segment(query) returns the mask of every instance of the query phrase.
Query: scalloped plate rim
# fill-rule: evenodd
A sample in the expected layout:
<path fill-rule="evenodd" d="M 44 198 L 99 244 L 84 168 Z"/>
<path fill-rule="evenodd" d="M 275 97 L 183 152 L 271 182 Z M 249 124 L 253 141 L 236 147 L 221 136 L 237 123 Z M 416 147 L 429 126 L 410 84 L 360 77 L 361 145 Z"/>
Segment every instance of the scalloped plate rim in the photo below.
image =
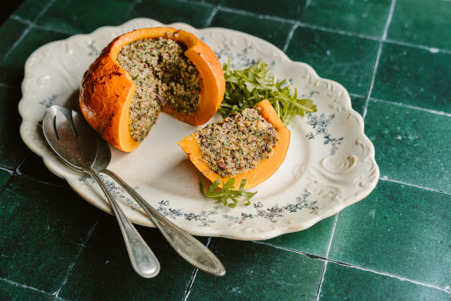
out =
<path fill-rule="evenodd" d="M 222 31 L 228 33 L 235 34 L 262 42 L 274 46 L 263 39 L 238 31 L 231 29 L 216 27 L 198 29 L 188 24 L 178 22 L 166 25 L 152 19 L 144 18 L 137 18 L 126 22 L 117 26 L 104 26 L 99 28 L 88 34 L 77 34 L 62 40 L 51 42 L 40 47 L 33 52 L 27 60 L 25 64 L 25 75 L 22 85 L 22 90 L 23 96 L 19 104 L 19 112 L 23 119 L 20 129 L 20 135 L 27 146 L 35 153 L 43 159 L 45 165 L 51 172 L 60 177 L 67 180 L 72 189 L 89 202 L 99 208 L 111 214 L 111 210 L 107 207 L 101 206 L 94 201 L 87 198 L 87 195 L 77 189 L 76 185 L 69 180 L 70 175 L 79 173 L 66 166 L 57 159 L 56 155 L 50 156 L 46 155 L 34 141 L 30 141 L 26 131 L 31 126 L 35 126 L 35 121 L 25 118 L 26 106 L 29 99 L 27 88 L 30 77 L 29 66 L 33 57 L 42 50 L 62 42 L 67 42 L 79 36 L 93 36 L 100 32 L 107 30 L 115 30 L 134 24 L 142 22 L 154 22 L 159 23 L 163 26 L 170 26 L 174 27 L 181 26 L 187 27 L 197 31 Z M 303 62 L 292 61 L 284 52 L 277 48 L 282 59 L 286 63 L 292 65 L 299 64 L 308 70 L 309 74 L 319 81 L 328 82 L 340 90 L 345 96 L 345 101 L 349 107 L 349 113 L 358 120 L 359 125 L 358 127 L 361 138 L 365 140 L 369 149 L 369 153 L 368 157 L 373 160 L 375 165 L 374 176 L 375 180 L 368 186 L 366 193 L 348 202 L 335 207 L 326 214 L 316 215 L 316 217 L 298 224 L 284 227 L 277 227 L 264 233 L 255 233 L 244 235 L 237 235 L 233 233 L 218 231 L 200 231 L 197 229 L 185 229 L 194 235 L 205 236 L 212 236 L 243 240 L 258 240 L 269 239 L 283 234 L 300 231 L 309 228 L 324 219 L 334 215 L 350 205 L 355 203 L 363 199 L 370 194 L 377 184 L 379 177 L 379 169 L 374 159 L 375 155 L 374 146 L 364 132 L 364 121 L 361 115 L 352 108 L 350 97 L 346 89 L 338 82 L 320 77 L 311 66 Z M 141 225 L 153 227 L 151 223 L 143 223 L 132 219 L 133 222 Z"/>

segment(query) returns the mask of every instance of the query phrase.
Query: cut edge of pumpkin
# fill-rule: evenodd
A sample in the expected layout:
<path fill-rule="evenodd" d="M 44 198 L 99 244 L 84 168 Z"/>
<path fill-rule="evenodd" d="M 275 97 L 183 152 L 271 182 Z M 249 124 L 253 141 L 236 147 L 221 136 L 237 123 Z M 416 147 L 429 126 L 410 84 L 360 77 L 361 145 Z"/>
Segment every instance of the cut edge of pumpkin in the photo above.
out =
<path fill-rule="evenodd" d="M 124 152 L 130 152 L 136 149 L 141 143 L 134 140 L 131 135 L 129 128 L 129 111 L 132 98 L 136 90 L 136 85 L 125 70 L 121 67 L 117 61 L 117 56 L 124 46 L 140 39 L 152 39 L 163 37 L 172 39 L 186 46 L 185 55 L 195 66 L 199 73 L 200 94 L 199 99 L 200 103 L 200 107 L 198 111 L 192 114 L 187 115 L 177 112 L 168 106 L 164 106 L 162 111 L 184 122 L 194 125 L 201 125 L 207 122 L 216 113 L 223 99 L 225 88 L 225 81 L 221 64 L 213 50 L 201 40 L 192 33 L 170 27 L 156 27 L 148 28 L 138 29 L 122 35 L 113 40 L 107 48 L 107 52 L 100 54 L 108 58 L 107 64 L 112 65 L 124 72 L 127 77 L 121 81 L 127 81 L 127 84 L 122 84 L 123 87 L 130 87 L 128 92 L 120 92 L 123 98 L 125 93 L 126 95 L 121 107 L 115 106 L 116 112 L 119 116 L 117 120 L 108 125 L 110 133 L 101 136 L 109 143 Z M 90 108 L 82 103 L 82 111 L 89 123 L 96 129 L 102 125 L 88 117 Z M 102 95 L 90 95 L 90 97 L 96 97 L 101 98 Z M 117 79 L 119 87 L 121 79 Z M 112 131 L 116 131 L 115 135 Z"/>
<path fill-rule="evenodd" d="M 259 111 L 261 116 L 275 127 L 279 134 L 279 141 L 273 149 L 272 155 L 270 157 L 259 162 L 255 168 L 244 173 L 231 177 L 222 177 L 209 168 L 207 162 L 202 157 L 202 152 L 194 133 L 186 137 L 181 141 L 178 144 L 187 155 L 189 159 L 195 166 L 206 178 L 212 182 L 219 180 L 221 181 L 219 188 L 231 178 L 235 178 L 234 189 L 239 189 L 242 179 L 246 179 L 246 183 L 243 189 L 248 189 L 256 186 L 264 182 L 276 172 L 285 159 L 290 143 L 290 130 L 285 126 L 268 100 L 263 100 L 255 107 L 260 109 Z"/>

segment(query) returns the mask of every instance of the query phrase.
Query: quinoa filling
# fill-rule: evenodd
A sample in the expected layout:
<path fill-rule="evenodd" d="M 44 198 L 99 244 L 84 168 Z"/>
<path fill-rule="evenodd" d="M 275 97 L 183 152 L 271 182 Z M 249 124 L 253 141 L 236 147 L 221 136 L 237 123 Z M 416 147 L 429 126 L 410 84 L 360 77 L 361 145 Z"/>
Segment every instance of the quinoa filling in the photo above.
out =
<path fill-rule="evenodd" d="M 185 57 L 183 46 L 170 39 L 163 38 L 155 39 L 142 39 L 124 46 L 117 58 L 119 65 L 126 70 L 137 87 L 132 99 L 129 114 L 129 126 L 131 135 L 135 141 L 141 142 L 148 134 L 155 123 L 163 105 L 169 105 L 175 110 L 188 115 L 197 112 L 200 106 L 199 99 L 200 92 L 198 71 L 192 63 Z"/>
<path fill-rule="evenodd" d="M 272 124 L 266 121 L 259 113 L 256 109 L 246 109 L 239 113 L 235 113 L 221 121 L 210 124 L 195 132 L 195 136 L 200 146 L 203 156 L 211 170 L 223 177 L 232 177 L 250 170 L 254 169 L 260 161 L 269 158 L 272 154 L 274 148 L 279 140 L 279 134 Z"/>

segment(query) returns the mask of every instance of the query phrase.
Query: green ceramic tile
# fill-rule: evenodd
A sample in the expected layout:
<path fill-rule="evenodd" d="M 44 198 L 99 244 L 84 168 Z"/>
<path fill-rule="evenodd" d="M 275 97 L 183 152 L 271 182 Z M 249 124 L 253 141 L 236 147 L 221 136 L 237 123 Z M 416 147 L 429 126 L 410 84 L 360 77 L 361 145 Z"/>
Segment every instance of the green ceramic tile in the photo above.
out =
<path fill-rule="evenodd" d="M 351 95 L 351 98 L 352 108 L 356 111 L 362 116 L 363 116 L 364 110 L 366 103 L 366 97 L 354 95 Z"/>
<path fill-rule="evenodd" d="M 29 56 L 38 48 L 43 45 L 56 40 L 60 40 L 68 37 L 68 35 L 34 28 L 28 32 L 20 42 L 9 53 L 0 63 L 0 68 L 3 72 L 0 72 L 0 83 L 8 84 L 9 86 L 20 87 L 24 76 L 24 65 Z"/>
<path fill-rule="evenodd" d="M 221 3 L 223 7 L 232 8 L 242 10 L 249 12 L 254 13 L 270 16 L 281 17 L 291 19 L 300 19 L 307 0 L 291 1 L 293 0 L 280 0 L 276 1 L 270 0 L 250 0 L 246 1 L 238 0 L 225 0 Z"/>
<path fill-rule="evenodd" d="M 316 256 L 324 257 L 326 256 L 335 217 L 336 216 L 332 216 L 303 231 L 287 234 L 262 242 L 262 243 L 293 250 Z"/>
<path fill-rule="evenodd" d="M 2 4 L 2 8 L 0 11 L 0 25 L 4 25 L 3 24 L 12 14 L 20 5 L 24 0 L 17 0 L 15 1 L 3 1 Z"/>
<path fill-rule="evenodd" d="M 0 135 L 1 139 L 0 148 L 0 167 L 13 170 L 18 166 L 25 156 L 28 151 L 21 138 L 19 133 L 19 129 L 21 121 L 17 108 L 18 103 L 21 97 L 20 89 L 14 88 L 6 87 L 0 85 Z"/>
<path fill-rule="evenodd" d="M 50 172 L 44 164 L 42 158 L 35 154 L 30 152 L 25 159 L 18 168 L 17 171 L 19 174 L 27 176 L 32 178 L 36 180 L 54 184 L 59 186 L 68 188 L 69 187 L 66 181 Z"/>
<path fill-rule="evenodd" d="M 2 191 L 3 187 L 7 182 L 11 176 L 12 171 L 8 171 L 6 170 L 0 169 L 0 192 Z"/>
<path fill-rule="evenodd" d="M 288 22 L 268 19 L 261 18 L 256 16 L 251 16 L 244 14 L 238 14 L 220 10 L 215 16 L 211 25 L 213 27 L 225 27 L 248 33 L 261 38 L 269 42 L 282 49 L 283 49 L 293 24 L 292 22 Z"/>
<path fill-rule="evenodd" d="M 81 300 L 85 299 L 108 300 L 182 300 L 192 277 L 195 268 L 181 258 L 169 245 L 158 230 L 144 227 L 136 227 L 160 262 L 161 266 L 161 271 L 155 278 L 149 279 L 142 278 L 132 269 L 119 228 L 115 218 L 103 213 L 102 218 L 93 232 L 65 284 L 62 288 L 59 296 L 67 300 Z M 205 239 L 201 239 L 202 243 L 205 243 Z"/>
<path fill-rule="evenodd" d="M 89 231 L 95 224 L 100 211 L 83 200 L 71 190 L 59 188 L 51 185 L 47 185 L 22 177 L 14 176 L 8 183 L 0 198 L 0 223 L 2 231 L 2 238 L 0 242 L 0 278 L 8 280 L 49 293 L 53 293 L 59 288 L 66 276 L 68 270 L 75 260 L 80 248 L 88 236 Z"/>
<path fill-rule="evenodd" d="M 0 280 L 0 300 L 24 300 L 43 301 L 47 301 L 51 299 L 51 294 L 44 292 L 31 288 L 24 286 L 20 286 L 19 284 L 5 280 Z"/>
<path fill-rule="evenodd" d="M 451 121 L 450 117 L 414 109 L 410 109 L 381 102 L 370 101 L 365 122 L 366 127 L 365 132 L 375 145 L 376 153 L 376 158 L 381 170 L 381 176 L 394 180 L 451 193 L 451 163 L 450 159 L 451 139 Z"/>
<path fill-rule="evenodd" d="M 123 18 L 128 11 L 133 6 L 133 2 L 125 0 L 105 0 L 101 1 L 81 0 L 76 1 L 68 0 L 61 0 L 54 2 L 38 21 L 38 25 L 56 29 L 56 30 L 75 34 L 80 33 L 89 33 L 102 26 L 115 26 L 123 23 Z M 70 11 L 70 16 L 66 13 Z"/>
<path fill-rule="evenodd" d="M 211 4 L 212 4 L 216 5 L 221 3 L 224 0 L 187 0 L 185 1 L 192 2 L 203 3 L 208 4 L 206 3 Z"/>
<path fill-rule="evenodd" d="M 320 283 L 324 262 L 320 260 L 315 260 L 303 255 L 283 250 L 270 246 L 250 242 L 236 241 L 214 238 L 211 243 L 211 248 L 222 261 L 227 270 L 226 275 L 220 278 L 198 273 L 189 293 L 188 300 L 308 300 L 314 300 Z"/>
<path fill-rule="evenodd" d="M 28 26 L 28 25 L 22 23 L 13 19 L 8 19 L 0 28 L 0 35 L 2 38 L 2 43 L 0 43 L 0 58 L 3 58 L 11 48 L 15 41 L 20 38 L 20 37 Z"/>
<path fill-rule="evenodd" d="M 373 98 L 392 101 L 434 110 L 451 113 L 451 73 L 450 71 L 451 53 L 438 52 L 434 53 L 427 50 L 384 43 L 372 93 Z"/>
<path fill-rule="evenodd" d="M 286 52 L 289 57 L 296 61 L 302 61 L 312 66 L 321 77 L 331 79 L 339 82 L 351 93 L 366 96 L 371 82 L 373 70 L 380 44 L 376 41 L 307 28 L 302 27 L 298 27 L 294 33 Z"/>
<path fill-rule="evenodd" d="M 391 5 L 392 0 L 372 0 L 366 1 L 344 0 L 336 0 L 332 1 L 324 0 L 311 0 L 304 14 L 303 22 L 338 30 L 381 38 L 384 31 Z"/>
<path fill-rule="evenodd" d="M 445 291 L 402 280 L 387 276 L 376 274 L 350 267 L 343 266 L 335 263 L 329 263 L 327 267 L 319 298 L 320 301 L 331 300 L 379 300 L 384 301 L 389 300 L 393 301 L 416 300 L 445 301 L 449 300 L 449 294 Z"/>
<path fill-rule="evenodd" d="M 55 0 L 26 0 L 21 5 L 13 14 L 13 15 L 21 18 L 28 21 L 34 22 L 43 11 L 47 8 L 50 3 L 54 1 Z"/>
<path fill-rule="evenodd" d="M 329 255 L 330 259 L 422 283 L 444 289 L 451 283 L 451 222 L 451 211 L 447 210 L 451 201 L 450 195 L 433 192 L 413 187 L 385 181 L 380 181 L 374 192 L 366 199 L 342 211 L 339 215 L 332 244 Z"/>
<path fill-rule="evenodd" d="M 139 2 L 127 16 L 130 19 L 140 17 L 144 17 L 151 18 L 166 24 L 177 22 L 186 23 L 198 28 L 202 28 L 208 26 L 208 21 L 213 11 L 214 7 L 210 5 L 174 1 L 160 0 L 155 0 L 150 2 Z"/>
<path fill-rule="evenodd" d="M 421 1 L 423 0 L 397 0 L 393 16 L 388 33 L 388 39 L 437 48 L 451 50 L 451 28 L 450 24 L 451 12 L 451 4 L 449 1 L 437 0 Z"/>

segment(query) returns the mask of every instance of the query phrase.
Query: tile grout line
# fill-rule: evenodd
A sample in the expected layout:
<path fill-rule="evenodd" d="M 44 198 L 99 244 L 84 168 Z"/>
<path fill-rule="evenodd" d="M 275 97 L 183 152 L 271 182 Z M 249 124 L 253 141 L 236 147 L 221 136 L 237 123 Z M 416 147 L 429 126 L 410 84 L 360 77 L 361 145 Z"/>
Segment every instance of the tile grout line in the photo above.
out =
<path fill-rule="evenodd" d="M 391 23 L 395 6 L 396 6 L 396 0 L 392 0 L 389 13 L 387 19 L 381 41 L 379 42 L 379 46 L 374 67 L 372 76 L 364 108 L 362 116 L 364 121 L 365 120 L 367 112 L 369 100 L 371 97 L 375 81 L 376 76 L 378 69 L 381 55 L 383 46 L 383 43 L 386 39 L 389 27 Z"/>
<path fill-rule="evenodd" d="M 432 110 L 428 109 L 401 103 L 399 103 L 387 100 L 371 98 L 364 95 L 357 94 L 353 93 L 348 93 L 352 97 L 357 97 L 368 98 L 365 107 L 366 109 L 370 101 L 380 102 L 384 102 L 393 105 L 395 105 L 426 112 L 430 113 L 435 114 L 451 117 L 451 113 L 446 113 L 442 111 Z M 72 35 L 73 33 L 65 31 L 55 30 L 55 29 L 37 25 L 31 22 L 32 21 L 25 20 L 17 16 L 11 16 L 19 22 L 29 25 L 35 28 L 52 32 L 60 33 L 65 34 Z M 429 49 L 428 50 L 428 46 L 415 45 L 402 43 L 396 41 L 392 41 L 386 40 L 385 42 L 419 49 L 423 49 L 431 51 L 433 50 Z M 288 47 L 289 43 L 294 32 L 301 23 L 299 22 L 294 22 L 289 34 L 288 39 L 283 49 L 284 53 Z M 7 87 L 13 87 L 3 83 L 0 83 L 0 86 Z M 139 0 L 136 2 L 138 3 L 141 1 Z M 219 6 L 218 9 L 222 9 Z"/>
<path fill-rule="evenodd" d="M 14 171 L 11 170 L 3 167 L 0 167 L 0 170 L 2 170 L 11 174 L 12 176 L 14 172 Z"/>
<path fill-rule="evenodd" d="M 320 282 L 318 286 L 316 300 L 317 301 L 319 300 L 322 288 L 322 287 L 325 277 L 329 260 L 329 255 L 336 228 L 337 223 L 339 216 L 339 211 L 335 216 L 333 224 L 331 236 L 329 241 L 325 257 L 326 261 L 325 259 L 324 267 L 322 273 Z"/>
<path fill-rule="evenodd" d="M 321 31 L 355 37 L 381 42 L 382 40 L 376 37 L 355 33 L 350 32 L 342 30 L 336 30 L 329 28 L 291 19 L 282 18 L 268 15 L 261 15 L 255 14 L 242 10 L 235 9 L 223 7 L 219 4 L 217 8 L 223 11 L 245 15 L 247 15 L 261 18 L 262 19 L 267 19 L 287 23 L 293 23 L 297 25 L 297 27 L 301 26 L 306 28 L 319 30 Z M 386 43 L 408 47 L 413 48 L 426 50 L 432 53 L 446 53 L 451 54 L 451 50 L 441 48 L 437 48 L 429 46 L 418 44 L 414 44 L 406 42 L 387 39 L 383 41 Z M 56 29 L 38 25 L 30 21 L 26 20 L 12 14 L 12 16 L 15 20 L 34 27 L 40 29 L 55 32 L 69 34 L 73 35 L 74 33 L 65 31 L 57 30 Z M 137 0 L 136 3 L 141 3 L 141 0 Z"/>
<path fill-rule="evenodd" d="M 220 3 L 216 4 L 209 3 L 204 1 L 199 1 L 195 2 L 188 0 L 175 0 L 175 2 L 183 3 L 188 4 L 193 6 L 210 7 L 210 8 L 216 6 L 221 6 L 221 4 Z M 140 1 L 142 0 L 138 0 Z"/>
<path fill-rule="evenodd" d="M 451 117 L 451 113 L 446 113 L 446 112 L 428 109 L 402 103 L 399 103 L 391 101 L 373 98 L 372 98 L 368 101 L 378 102 L 399 106 L 415 110 L 421 111 L 438 115 L 446 116 L 447 117 Z"/>
<path fill-rule="evenodd" d="M 10 177 L 8 179 L 4 184 L 1 188 L 0 186 L 0 196 L 2 196 L 6 189 L 6 188 L 12 180 L 13 176 L 13 173 L 10 173 Z M 7 170 L 5 170 L 9 172 L 11 171 Z"/>
<path fill-rule="evenodd" d="M 185 293 L 183 297 L 182 301 L 187 301 L 191 292 L 191 289 L 194 282 L 197 276 L 197 274 L 199 270 L 196 267 L 193 272 L 189 283 L 186 289 L 185 288 Z"/>
<path fill-rule="evenodd" d="M 3 186 L 4 187 L 0 187 L 0 195 L 2 195 L 6 188 L 12 180 L 13 176 L 16 175 L 20 175 L 18 172 L 18 168 L 23 164 L 27 157 L 29 157 L 30 153 L 29 150 L 23 157 L 19 164 L 18 164 L 14 170 L 4 169 L 6 168 L 0 168 L 1 170 L 5 170 L 6 171 L 10 174 L 10 176 L 6 182 Z"/>
<path fill-rule="evenodd" d="M 298 22 L 294 22 L 288 34 L 284 47 L 283 46 L 282 50 L 285 54 L 286 52 L 294 34 L 294 33 L 298 27 L 299 26 Z"/>
<path fill-rule="evenodd" d="M 336 224 L 338 219 L 338 213 L 334 220 L 333 229 L 326 255 L 325 264 L 321 278 L 321 281 L 317 296 L 318 301 L 321 287 L 323 282 L 328 262 L 335 262 L 328 259 L 329 253 L 331 246 Z M 385 102 L 390 104 L 404 106 L 409 108 L 421 110 L 432 113 L 436 114 L 440 114 L 447 116 L 451 116 L 451 114 L 429 110 L 401 104 L 394 103 L 387 101 L 374 99 L 374 101 L 379 102 Z M 358 269 L 365 271 L 371 272 L 382 275 L 396 278 L 402 281 L 406 280 L 415 283 L 422 285 L 428 286 L 424 284 L 403 278 L 380 272 L 370 270 L 360 267 L 354 266 L 350 266 Z M 193 283 L 197 275 L 197 268 L 193 273 L 189 286 L 186 291 L 185 296 L 183 300 L 187 300 L 189 295 L 191 286 Z M 300 22 L 294 22 L 288 39 L 285 45 L 284 50 L 285 51 L 293 34 L 295 29 L 302 23 Z M 407 185 L 423 189 L 434 191 L 434 190 L 423 187 L 417 186 L 410 184 L 401 182 L 394 180 L 385 179 L 381 176 L 381 180 L 386 181 Z M 57 293 L 59 292 L 66 282 L 74 265 L 77 260 L 79 255 L 77 255 L 77 259 L 75 261 L 71 266 L 62 284 Z M 220 4 L 219 6 L 215 7 L 216 11 L 212 12 L 212 14 L 208 20 L 207 27 L 217 12 L 221 8 Z M 377 62 L 378 63 L 383 42 L 391 42 L 384 39 L 387 37 L 385 36 L 383 41 L 379 42 L 381 43 L 378 53 Z M 39 26 L 32 22 L 23 20 L 24 23 L 29 22 L 30 29 L 33 28 L 39 28 Z M 365 116 L 366 114 L 367 106 L 370 99 L 371 93 L 372 88 L 370 91 L 366 100 L 365 111 Z M 47 294 L 49 294 L 25 285 L 20 285 L 13 282 L 13 285 L 17 285 L 22 286 Z M 376 75 L 377 66 L 376 64 L 373 74 L 371 88 L 374 82 L 375 75 Z M 442 290 L 446 292 L 446 290 L 438 288 L 430 285 L 429 287 Z M 392 0 L 392 7 L 395 2 L 397 0 Z M 136 0 L 135 4 L 141 2 L 140 0 Z M 0 280 L 8 282 L 11 280 L 4 280 L 0 278 Z M 207 246 L 210 242 L 211 238 L 208 239 Z M 97 224 L 92 228 L 91 233 L 94 229 Z M 412 45 L 412 47 L 418 47 L 418 45 L 416 46 Z M 19 39 L 23 39 L 22 35 Z M 89 239 L 90 233 L 87 238 Z M 12 47 L 18 47 L 16 45 Z M 81 252 L 81 246 L 79 252 Z M 388 26 L 385 27 L 388 29 Z M 7 54 L 9 54 L 9 50 Z"/>
<path fill-rule="evenodd" d="M 380 275 L 387 277 L 396 279 L 402 281 L 406 281 L 418 285 L 428 287 L 446 292 L 450 292 L 447 287 L 443 288 L 432 285 L 407 278 L 371 269 L 351 264 L 346 262 L 342 262 L 335 260 L 329 259 L 325 257 L 307 253 L 300 251 L 279 246 L 270 243 L 255 241 L 252 242 L 255 243 L 264 245 L 279 249 L 285 251 L 303 255 L 308 257 L 314 260 L 320 260 L 326 263 L 333 263 L 353 269 L 356 269 Z"/>
<path fill-rule="evenodd" d="M 260 19 L 267 20 L 278 21 L 284 23 L 290 23 L 297 22 L 297 20 L 293 19 L 278 17 L 277 16 L 265 15 L 260 14 L 251 12 L 244 10 L 226 7 L 221 6 L 221 11 L 242 15 L 253 17 Z"/>
<path fill-rule="evenodd" d="M 234 13 L 251 16 L 258 17 L 262 19 L 267 19 L 287 23 L 295 23 L 299 26 L 305 27 L 306 28 L 315 29 L 326 32 L 333 33 L 355 37 L 376 41 L 382 41 L 379 38 L 372 36 L 350 32 L 348 31 L 332 29 L 327 27 L 320 26 L 309 23 L 307 23 L 293 19 L 284 18 L 268 15 L 260 15 L 243 10 L 229 8 L 218 5 L 218 9 L 227 12 Z M 451 50 L 423 45 L 388 39 L 387 38 L 384 42 L 397 45 L 420 49 L 427 50 L 433 53 L 439 53 L 439 52 L 451 54 Z M 25 24 L 31 25 L 37 28 L 50 31 L 69 34 L 74 34 L 70 32 L 61 31 L 46 27 L 40 26 L 30 21 L 26 20 L 12 14 L 12 18 Z M 185 3 L 192 3 L 181 0 L 177 0 L 180 2 Z M 136 3 L 142 3 L 142 0 L 136 0 Z"/>
<path fill-rule="evenodd" d="M 86 247 L 86 244 L 89 239 L 96 228 L 99 222 L 99 220 L 97 220 L 95 224 L 93 226 L 89 231 L 87 236 L 83 243 L 79 246 L 77 254 L 74 261 L 69 267 L 63 280 L 61 284 L 57 290 L 51 295 L 54 297 L 58 297 L 59 294 L 61 290 L 67 282 L 71 274 L 73 269 L 81 254 L 83 249 Z"/>
<path fill-rule="evenodd" d="M 367 99 L 371 102 L 380 102 L 392 105 L 406 108 L 433 114 L 440 115 L 448 117 L 451 117 L 451 113 L 447 113 L 442 111 L 433 110 L 416 106 L 403 103 L 397 102 L 381 99 L 373 98 L 369 98 L 371 99 Z M 358 94 L 353 93 L 349 93 L 350 98 L 355 97 L 366 98 L 366 96 Z"/>
<path fill-rule="evenodd" d="M 407 42 L 399 41 L 388 39 L 387 38 L 384 42 L 395 45 L 402 46 L 419 49 L 426 50 L 432 53 L 446 53 L 451 54 L 451 50 L 438 48 L 424 45 L 419 44 L 415 44 Z"/>
<path fill-rule="evenodd" d="M 217 12 L 221 9 L 221 5 L 216 5 L 213 9 L 210 15 L 206 21 L 204 25 L 206 27 L 210 27 L 212 22 L 214 18 L 217 14 Z"/>
<path fill-rule="evenodd" d="M 31 22 L 27 20 L 21 20 L 20 18 L 16 18 L 17 21 L 30 26 L 33 28 L 31 29 L 38 29 L 54 33 L 59 33 L 68 35 L 72 36 L 73 35 L 79 35 L 76 33 L 63 30 L 60 30 L 53 28 L 45 26 L 42 26 Z M 78 33 L 81 34 L 83 33 Z"/>
<path fill-rule="evenodd" d="M 297 24 L 310 29 L 314 29 L 326 32 L 339 34 L 348 36 L 361 38 L 380 42 L 383 41 L 387 43 L 426 50 L 427 50 L 433 53 L 443 52 L 444 53 L 451 53 L 451 50 L 440 48 L 433 47 L 419 44 L 415 44 L 407 42 L 399 41 L 388 39 L 383 40 L 375 36 L 367 35 L 338 29 L 334 29 L 323 26 L 316 25 L 293 19 L 279 17 L 275 16 L 267 15 L 261 15 L 243 10 L 231 8 L 223 7 L 222 6 L 221 10 L 226 12 L 233 13 L 255 17 L 262 19 L 267 19 L 281 22 L 285 23 L 289 23 L 293 22 Z"/>
<path fill-rule="evenodd" d="M 434 114 L 442 115 L 447 117 L 451 117 L 451 114 L 441 111 L 433 110 L 416 106 L 391 101 L 387 100 L 372 98 L 368 98 L 368 101 L 383 102 L 389 104 L 408 108 L 412 109 L 426 112 Z M 65 31 L 57 30 L 43 26 L 40 26 L 30 22 L 31 21 L 23 20 L 15 16 L 16 20 L 20 22 L 31 26 L 35 28 L 52 32 L 70 35 L 73 35 L 73 33 Z M 290 32 L 283 50 L 285 52 L 294 31 L 301 24 L 298 22 L 294 22 L 293 27 Z M 423 48 L 424 50 L 427 46 L 410 45 L 406 44 L 398 43 L 394 42 L 393 44 L 396 44 L 419 49 Z M 358 97 L 367 98 L 367 96 L 353 93 L 348 93 L 352 97 Z M 4 83 L 0 83 L 0 86 L 14 88 L 13 86 L 10 86 Z"/>
<path fill-rule="evenodd" d="M 397 180 L 389 179 L 388 177 L 384 176 L 383 176 L 379 178 L 379 180 L 387 182 L 390 182 L 398 184 L 405 185 L 411 187 L 417 188 L 419 189 L 428 191 L 442 194 L 451 196 L 451 193 L 444 191 L 434 189 L 413 184 Z"/>
<path fill-rule="evenodd" d="M 190 295 L 192 286 L 196 278 L 199 271 L 198 267 L 197 269 L 196 267 L 193 272 L 192 276 L 188 285 L 185 291 L 185 294 L 182 300 L 183 301 L 184 301 L 188 300 L 189 296 Z M 206 245 L 207 249 L 210 244 L 212 237 L 208 237 L 208 239 Z"/>
<path fill-rule="evenodd" d="M 49 293 L 39 289 L 23 284 L 7 279 L 3 278 L 0 278 L 0 282 L 4 282 L 8 284 L 13 286 L 18 287 L 25 289 L 27 289 L 44 294 L 50 297 L 51 299 L 52 295 L 52 294 Z"/>
<path fill-rule="evenodd" d="M 370 269 L 365 268 L 360 266 L 354 265 L 341 264 L 342 265 L 357 269 L 359 270 L 368 272 L 392 278 L 397 279 L 401 281 L 406 281 L 414 284 L 431 288 L 445 292 L 449 294 L 450 293 L 450 289 L 448 287 L 444 288 L 438 287 L 430 284 L 424 283 L 410 279 L 399 276 L 394 275 Z M 330 261 L 339 264 L 341 263 L 332 261 Z"/>
<path fill-rule="evenodd" d="M 29 24 L 26 23 L 28 26 L 22 33 L 19 38 L 15 41 L 11 47 L 5 54 L 2 59 L 4 59 L 20 44 L 25 37 L 29 33 L 31 29 L 33 29 L 36 22 L 40 18 L 44 15 L 53 4 L 56 0 L 50 0 L 40 12 L 32 22 L 31 20 Z"/>
<path fill-rule="evenodd" d="M 292 26 L 289 32 L 284 46 L 282 49 L 282 50 L 285 54 L 286 52 L 294 34 L 294 33 L 298 27 L 300 21 L 295 21 L 292 25 Z M 306 10 L 310 4 L 311 2 L 311 0 L 307 0 L 302 10 L 301 18 L 302 18 Z"/>

